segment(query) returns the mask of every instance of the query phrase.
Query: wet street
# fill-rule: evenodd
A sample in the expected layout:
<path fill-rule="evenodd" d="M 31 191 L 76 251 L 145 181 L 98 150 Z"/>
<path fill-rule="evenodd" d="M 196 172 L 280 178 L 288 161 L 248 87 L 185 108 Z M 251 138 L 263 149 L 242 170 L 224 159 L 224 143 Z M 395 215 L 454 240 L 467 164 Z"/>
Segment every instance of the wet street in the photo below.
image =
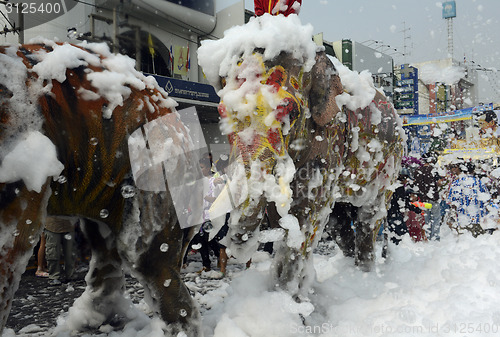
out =
<path fill-rule="evenodd" d="M 49 336 L 57 324 L 58 317 L 67 314 L 74 301 L 84 292 L 86 285 L 84 278 L 88 270 L 88 263 L 78 263 L 75 270 L 76 280 L 58 285 L 51 285 L 49 278 L 35 277 L 36 265 L 33 256 L 22 278 L 14 299 L 9 317 L 5 329 L 13 329 L 16 336 L 28 337 Z M 198 294 L 198 297 L 212 290 L 219 288 L 221 284 L 229 282 L 233 275 L 245 269 L 243 264 L 239 264 L 232 261 L 228 265 L 228 275 L 223 279 L 212 279 L 208 273 L 200 275 L 196 272 L 202 268 L 201 259 L 198 254 L 189 258 L 190 262 L 188 268 L 182 270 L 182 276 L 186 285 L 193 295 Z M 125 296 L 151 316 L 151 313 L 144 301 L 144 290 L 141 284 L 129 274 L 125 276 L 126 285 Z M 79 333 L 75 336 L 103 335 L 98 329 L 94 330 L 90 329 Z M 123 322 L 117 322 L 116 330 L 121 330 Z M 202 314 L 206 309 L 205 304 L 199 304 Z M 212 260 L 215 265 L 216 261 L 212 255 Z"/>
<path fill-rule="evenodd" d="M 56 319 L 62 313 L 68 311 L 75 299 L 81 295 L 85 289 L 85 284 L 84 277 L 87 270 L 86 266 L 80 265 L 77 270 L 76 280 L 58 285 L 49 285 L 49 279 L 35 276 L 36 268 L 31 260 L 30 263 L 22 278 L 14 299 L 9 317 L 7 321 L 6 327 L 18 332 L 22 329 L 31 331 L 25 331 L 25 333 L 38 333 L 56 325 Z"/>

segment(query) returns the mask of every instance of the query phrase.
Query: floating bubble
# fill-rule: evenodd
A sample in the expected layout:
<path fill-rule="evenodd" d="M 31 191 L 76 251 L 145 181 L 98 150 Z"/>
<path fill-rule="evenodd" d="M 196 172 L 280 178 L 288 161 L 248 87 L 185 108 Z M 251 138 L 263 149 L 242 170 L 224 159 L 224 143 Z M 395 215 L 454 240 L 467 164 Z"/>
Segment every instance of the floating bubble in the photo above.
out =
<path fill-rule="evenodd" d="M 166 279 L 168 280 L 165 280 L 163 285 L 165 286 L 163 287 L 169 287 L 171 283 L 171 279 Z"/>
<path fill-rule="evenodd" d="M 100 217 L 103 218 L 103 219 L 108 217 L 109 215 L 109 211 L 106 209 L 102 209 L 100 212 Z"/>
<path fill-rule="evenodd" d="M 245 234 L 241 237 L 243 241 L 247 241 L 249 238 L 248 234 Z"/>
<path fill-rule="evenodd" d="M 202 225 L 203 229 L 204 232 L 209 233 L 213 230 L 213 225 L 212 223 L 207 221 L 208 222 L 206 222 Z"/>
<path fill-rule="evenodd" d="M 130 185 L 123 185 L 121 189 L 121 193 L 124 198 L 130 198 L 135 196 L 136 191 L 134 186 Z"/>
<path fill-rule="evenodd" d="M 202 244 L 194 244 L 196 245 L 192 245 L 192 249 L 197 250 L 201 248 L 202 246 Z"/>
<path fill-rule="evenodd" d="M 57 182 L 60 182 L 58 183 L 63 184 L 67 182 L 67 178 L 63 175 L 61 175 L 57 178 Z"/>
<path fill-rule="evenodd" d="M 72 235 L 68 233 L 64 235 L 64 239 L 70 241 L 72 239 Z"/>
<path fill-rule="evenodd" d="M 96 137 L 92 137 L 89 141 L 90 144 L 94 146 L 96 146 L 99 142 L 97 138 Z"/>
<path fill-rule="evenodd" d="M 161 244 L 160 249 L 161 252 L 167 252 L 167 251 L 169 247 L 170 246 L 166 243 L 162 243 L 164 244 Z"/>
<path fill-rule="evenodd" d="M 32 222 L 30 219 L 28 219 L 24 222 L 29 225 L 33 223 Z"/>
<path fill-rule="evenodd" d="M 185 309 L 181 309 L 180 311 L 180 315 L 183 317 L 186 317 L 187 315 L 187 311 Z"/>
<path fill-rule="evenodd" d="M 184 185 L 188 186 L 192 186 L 196 183 L 196 179 L 195 175 L 191 172 L 186 172 L 183 177 Z"/>

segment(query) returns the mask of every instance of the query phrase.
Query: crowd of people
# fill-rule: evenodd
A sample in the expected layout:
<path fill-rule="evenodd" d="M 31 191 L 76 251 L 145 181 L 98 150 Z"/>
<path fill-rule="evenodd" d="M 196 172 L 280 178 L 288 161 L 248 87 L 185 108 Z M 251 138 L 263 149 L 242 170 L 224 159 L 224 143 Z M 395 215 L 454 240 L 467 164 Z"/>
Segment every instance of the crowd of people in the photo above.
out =
<path fill-rule="evenodd" d="M 419 158 L 407 157 L 403 160 L 403 168 L 398 178 L 399 186 L 393 195 L 390 208 L 388 212 L 387 225 L 392 241 L 397 244 L 403 234 L 408 233 L 414 241 L 431 240 L 440 240 L 440 225 L 445 224 L 459 234 L 470 232 L 474 237 L 495 231 L 499 224 L 499 194 L 498 178 L 492 175 L 494 165 L 480 160 L 471 156 L 464 158 L 456 157 L 450 162 L 445 162 L 438 151 L 429 151 Z M 497 117 L 493 111 L 487 111 L 478 117 L 479 125 L 479 134 L 484 138 L 497 138 Z"/>

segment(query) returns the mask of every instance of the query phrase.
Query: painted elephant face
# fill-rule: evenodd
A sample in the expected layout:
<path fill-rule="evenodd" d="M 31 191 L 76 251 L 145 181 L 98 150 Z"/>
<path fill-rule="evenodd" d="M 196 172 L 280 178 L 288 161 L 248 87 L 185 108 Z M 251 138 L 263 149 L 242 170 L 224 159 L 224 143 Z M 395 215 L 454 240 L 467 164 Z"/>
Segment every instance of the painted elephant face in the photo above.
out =
<path fill-rule="evenodd" d="M 259 159 L 264 160 L 280 158 L 286 155 L 287 136 L 305 110 L 308 109 L 307 102 L 304 98 L 304 90 L 309 84 L 308 76 L 304 76 L 303 69 L 297 66 L 286 69 L 282 66 L 283 62 L 264 63 L 261 54 L 255 52 L 252 56 L 238 62 L 237 73 L 223 81 L 224 87 L 222 97 L 224 98 L 219 107 L 219 111 L 222 118 L 223 130 L 228 133 L 231 144 L 239 150 L 245 164 Z M 272 169 L 272 165 L 268 165 L 267 170 Z M 287 63 L 291 63 L 291 57 Z"/>
<path fill-rule="evenodd" d="M 286 209 L 289 205 L 291 194 L 288 186 L 293 177 L 293 163 L 287 151 L 291 134 L 295 128 L 302 124 L 309 110 L 306 94 L 310 86 L 310 76 L 298 63 L 294 58 L 287 54 L 283 54 L 271 62 L 264 62 L 261 53 L 255 52 L 251 57 L 247 57 L 239 62 L 233 74 L 223 80 L 223 87 L 221 95 L 223 99 L 219 107 L 219 111 L 222 118 L 222 131 L 227 133 L 233 148 L 233 158 L 244 165 L 249 189 L 256 188 L 262 193 L 250 194 L 249 199 L 258 200 L 263 193 L 272 201 L 277 202 Z"/>

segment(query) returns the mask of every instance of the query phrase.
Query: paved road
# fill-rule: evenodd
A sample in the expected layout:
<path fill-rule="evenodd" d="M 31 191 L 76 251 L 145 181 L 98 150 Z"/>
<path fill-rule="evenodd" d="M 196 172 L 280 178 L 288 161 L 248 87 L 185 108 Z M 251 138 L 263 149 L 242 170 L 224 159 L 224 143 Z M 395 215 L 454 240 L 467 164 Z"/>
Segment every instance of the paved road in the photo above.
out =
<path fill-rule="evenodd" d="M 21 329 L 31 324 L 39 326 L 41 330 L 45 330 L 56 325 L 56 319 L 62 312 L 67 311 L 77 297 L 81 295 L 85 289 L 85 283 L 84 278 L 86 270 L 85 266 L 79 266 L 77 274 L 77 280 L 68 283 L 55 286 L 49 284 L 49 279 L 35 276 L 36 267 L 33 267 L 34 262 L 30 261 L 30 265 L 22 277 L 19 288 L 16 293 L 14 298 L 10 315 L 7 321 L 6 327 L 12 329 L 17 332 Z"/>
<path fill-rule="evenodd" d="M 6 328 L 13 329 L 17 336 L 46 336 L 57 324 L 57 319 L 62 313 L 67 313 L 74 301 L 84 292 L 86 285 L 84 278 L 88 269 L 88 264 L 80 264 L 76 269 L 76 280 L 56 286 L 49 283 L 49 279 L 34 276 L 36 269 L 33 257 L 23 275 L 14 299 L 10 315 L 7 321 Z M 192 294 L 198 293 L 202 295 L 213 289 L 220 287 L 222 282 L 229 282 L 232 275 L 244 269 L 244 264 L 230 263 L 228 267 L 228 274 L 224 280 L 210 278 L 209 274 L 199 275 L 196 271 L 201 269 L 201 260 L 198 256 L 191 256 L 188 268 L 182 271 L 183 280 Z M 130 298 L 134 304 L 138 304 L 143 300 L 144 290 L 134 277 L 126 276 L 126 296 Z M 102 334 L 98 331 L 86 330 L 80 335 L 97 333 Z M 206 309 L 202 303 L 200 308 L 203 313 Z M 212 257 L 213 266 L 217 261 Z"/>
<path fill-rule="evenodd" d="M 57 319 L 62 313 L 67 313 L 76 298 L 82 294 L 86 286 L 84 278 L 88 268 L 88 264 L 79 264 L 76 269 L 77 280 L 56 286 L 50 285 L 48 279 L 34 276 L 36 269 L 33 257 L 26 271 L 23 275 L 14 299 L 10 315 L 7 321 L 6 328 L 13 329 L 17 336 L 47 336 L 57 324 Z M 200 275 L 196 272 L 202 268 L 201 257 L 197 254 L 189 257 L 190 264 L 187 269 L 182 270 L 182 276 L 186 285 L 195 298 L 200 298 L 207 293 L 220 287 L 225 283 L 230 283 L 233 278 L 245 269 L 245 264 L 240 264 L 231 259 L 228 264 L 228 274 L 222 279 L 212 278 L 209 273 Z M 143 299 L 144 289 L 132 276 L 126 276 L 126 296 L 130 298 L 134 304 L 139 304 Z M 332 247 L 330 242 L 329 244 L 320 245 L 315 252 L 327 255 L 332 253 Z M 86 330 L 79 336 L 92 334 L 103 335 L 98 330 L 94 331 Z M 199 303 L 201 314 L 208 310 L 207 303 Z M 216 265 L 216 259 L 212 256 L 212 266 Z"/>

